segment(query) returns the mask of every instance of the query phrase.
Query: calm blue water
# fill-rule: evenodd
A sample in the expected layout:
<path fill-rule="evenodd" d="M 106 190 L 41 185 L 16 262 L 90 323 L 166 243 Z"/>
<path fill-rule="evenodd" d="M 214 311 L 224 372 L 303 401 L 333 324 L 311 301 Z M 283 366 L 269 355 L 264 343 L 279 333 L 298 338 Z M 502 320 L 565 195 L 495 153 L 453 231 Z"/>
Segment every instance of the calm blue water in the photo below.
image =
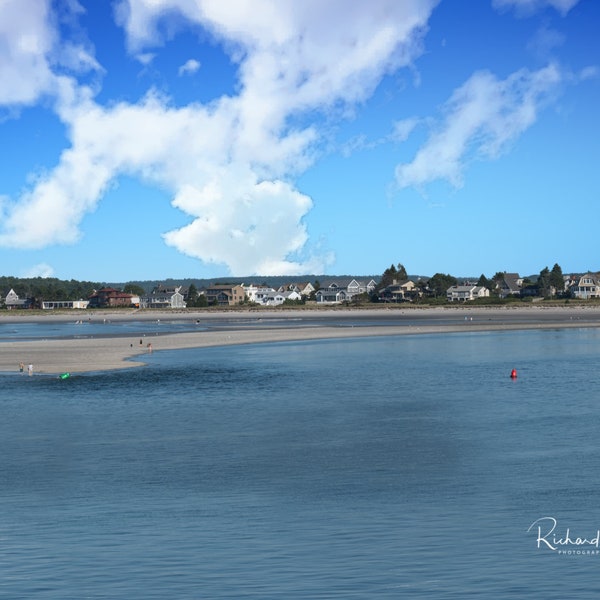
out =
<path fill-rule="evenodd" d="M 572 553 L 561 554 L 537 543 L 537 529 L 527 530 L 537 518 L 555 517 L 557 537 L 592 537 L 600 527 L 600 329 L 416 336 L 278 344 L 153 353 L 146 367 L 116 372 L 87 374 L 62 381 L 50 377 L 9 374 L 0 377 L 0 597 L 9 599 L 174 598 L 357 598 L 597 598 L 600 587 L 600 554 L 575 554 L 577 550 L 596 551 L 595 545 L 561 546 Z M 507 377 L 513 367 L 519 370 L 516 382 Z"/>

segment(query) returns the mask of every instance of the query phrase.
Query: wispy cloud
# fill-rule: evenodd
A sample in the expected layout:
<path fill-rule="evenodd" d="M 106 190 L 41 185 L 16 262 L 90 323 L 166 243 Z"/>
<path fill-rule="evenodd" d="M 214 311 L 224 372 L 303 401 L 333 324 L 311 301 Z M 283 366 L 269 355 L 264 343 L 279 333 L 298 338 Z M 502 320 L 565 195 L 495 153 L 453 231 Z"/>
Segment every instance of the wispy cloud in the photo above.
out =
<path fill-rule="evenodd" d="M 528 16 L 547 7 L 551 7 L 558 11 L 561 15 L 565 16 L 580 0 L 493 0 L 493 6 L 497 9 L 501 10 L 506 9 L 513 8 L 519 16 Z"/>
<path fill-rule="evenodd" d="M 557 66 L 550 65 L 535 72 L 520 70 L 502 81 L 486 71 L 476 73 L 464 84 L 456 90 L 445 106 L 443 120 L 437 123 L 429 138 L 410 163 L 399 165 L 396 170 L 396 181 L 401 188 L 412 186 L 419 187 L 436 180 L 445 180 L 455 187 L 460 187 L 463 182 L 463 175 L 467 165 L 471 160 L 496 158 L 528 128 L 535 122 L 539 111 L 557 90 L 563 78 Z"/>
<path fill-rule="evenodd" d="M 201 63 L 194 59 L 188 59 L 183 65 L 179 67 L 178 72 L 180 76 L 189 74 L 193 74 L 197 72 L 201 67 Z"/>
<path fill-rule="evenodd" d="M 27 269 L 21 273 L 21 277 L 26 278 L 33 278 L 37 277 L 46 278 L 53 277 L 55 273 L 53 267 L 45 263 L 39 263 Z"/>

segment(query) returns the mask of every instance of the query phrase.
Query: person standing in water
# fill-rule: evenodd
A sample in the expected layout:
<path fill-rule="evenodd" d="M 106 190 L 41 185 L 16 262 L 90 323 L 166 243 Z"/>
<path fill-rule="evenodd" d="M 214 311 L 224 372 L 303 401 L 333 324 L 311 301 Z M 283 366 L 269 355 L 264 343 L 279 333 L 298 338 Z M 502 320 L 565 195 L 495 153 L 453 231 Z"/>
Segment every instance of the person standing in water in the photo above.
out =
<path fill-rule="evenodd" d="M 31 376 L 33 375 L 33 366 L 34 365 L 30 364 L 28 366 L 28 375 Z"/>

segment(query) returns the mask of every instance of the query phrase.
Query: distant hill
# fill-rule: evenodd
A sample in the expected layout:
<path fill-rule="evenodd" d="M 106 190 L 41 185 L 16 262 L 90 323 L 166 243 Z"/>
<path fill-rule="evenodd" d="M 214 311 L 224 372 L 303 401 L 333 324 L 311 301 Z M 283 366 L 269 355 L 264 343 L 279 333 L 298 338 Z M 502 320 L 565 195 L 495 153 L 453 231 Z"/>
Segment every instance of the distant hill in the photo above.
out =
<path fill-rule="evenodd" d="M 160 285 L 167 287 L 178 286 L 188 287 L 192 284 L 199 290 L 217 284 L 256 284 L 276 288 L 287 283 L 306 282 L 313 283 L 318 280 L 322 286 L 331 282 L 340 281 L 349 279 L 366 280 L 374 279 L 376 281 L 380 280 L 381 275 L 320 275 L 308 274 L 310 275 L 288 276 L 258 276 L 236 277 L 224 277 L 207 279 L 203 278 L 188 278 L 178 279 L 170 278 L 162 280 L 148 280 L 108 283 L 109 287 L 121 288 L 126 284 L 134 284 L 139 286 L 148 292 Z"/>

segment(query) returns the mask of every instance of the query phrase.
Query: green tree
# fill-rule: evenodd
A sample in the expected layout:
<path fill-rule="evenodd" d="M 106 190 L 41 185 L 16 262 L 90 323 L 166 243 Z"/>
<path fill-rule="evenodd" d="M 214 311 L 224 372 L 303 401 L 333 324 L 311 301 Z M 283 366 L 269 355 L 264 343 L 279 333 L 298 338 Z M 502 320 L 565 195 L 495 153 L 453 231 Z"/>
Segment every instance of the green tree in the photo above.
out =
<path fill-rule="evenodd" d="M 541 270 L 537 280 L 538 294 L 541 296 L 546 297 L 550 295 L 550 289 L 551 285 L 550 280 L 550 272 L 547 266 Z"/>
<path fill-rule="evenodd" d="M 481 274 L 481 275 L 477 283 L 478 286 L 484 287 L 491 291 L 495 289 L 495 285 L 493 281 L 488 279 L 484 274 Z"/>
<path fill-rule="evenodd" d="M 399 281 L 405 281 L 408 279 L 408 275 L 406 270 L 403 264 L 399 263 L 398 262 L 397 269 L 397 277 Z"/>
<path fill-rule="evenodd" d="M 402 282 L 407 280 L 408 278 L 407 272 L 404 266 L 399 262 L 397 266 L 393 265 L 393 264 L 383 272 L 379 283 L 376 290 L 380 290 L 388 286 L 393 284 L 394 281 Z"/>
<path fill-rule="evenodd" d="M 447 289 L 457 284 L 457 279 L 449 274 L 436 273 L 429 281 L 428 285 L 430 290 L 432 291 L 435 297 L 444 296 L 446 295 Z"/>
<path fill-rule="evenodd" d="M 188 288 L 188 291 L 186 305 L 189 307 L 196 307 L 198 299 L 198 291 L 195 285 L 191 283 Z"/>
<path fill-rule="evenodd" d="M 397 280 L 397 271 L 396 266 L 392 264 L 391 266 L 384 271 L 377 287 L 378 290 L 385 288 L 393 283 L 394 280 Z"/>
<path fill-rule="evenodd" d="M 132 294 L 138 296 L 144 296 L 146 293 L 144 289 L 144 288 L 137 284 L 132 283 L 128 283 L 124 285 L 123 291 L 126 293 Z"/>
<path fill-rule="evenodd" d="M 312 302 L 316 301 L 316 293 L 320 288 L 321 290 L 321 285 L 320 280 L 316 279 L 313 284 L 313 291 L 311 291 L 308 297 L 308 300 Z"/>
<path fill-rule="evenodd" d="M 199 294 L 196 299 L 195 303 L 195 307 L 199 307 L 203 308 L 208 306 L 208 302 L 207 298 L 205 294 Z"/>
<path fill-rule="evenodd" d="M 549 275 L 549 285 L 554 288 L 556 294 L 563 294 L 565 287 L 564 279 L 561 267 L 556 263 L 555 263 Z"/>

